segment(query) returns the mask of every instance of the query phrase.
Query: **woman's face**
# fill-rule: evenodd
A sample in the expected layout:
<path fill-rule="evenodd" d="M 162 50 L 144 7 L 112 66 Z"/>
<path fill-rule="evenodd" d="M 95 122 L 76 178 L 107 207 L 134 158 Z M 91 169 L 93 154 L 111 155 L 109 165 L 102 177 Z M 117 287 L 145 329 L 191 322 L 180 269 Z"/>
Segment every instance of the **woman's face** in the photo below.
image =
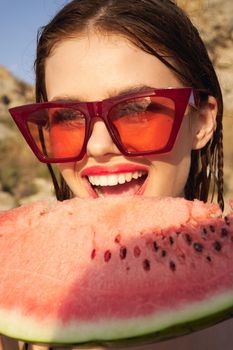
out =
<path fill-rule="evenodd" d="M 101 100 L 144 86 L 156 88 L 179 87 L 183 86 L 176 76 L 161 62 L 155 57 L 144 52 L 122 37 L 117 35 L 88 34 L 88 35 L 71 39 L 67 39 L 59 43 L 46 61 L 45 71 L 48 100 L 76 99 L 87 102 Z M 92 133 L 87 145 L 87 151 L 85 156 L 81 161 L 60 164 L 59 168 L 65 180 L 76 197 L 91 197 L 117 195 L 170 196 L 183 196 L 190 166 L 190 157 L 195 131 L 196 116 L 189 106 L 186 111 L 175 145 L 170 153 L 152 156 L 126 157 L 120 152 L 112 140 L 103 121 L 97 119 L 94 125 Z M 101 185 L 92 186 L 90 182 Z"/>

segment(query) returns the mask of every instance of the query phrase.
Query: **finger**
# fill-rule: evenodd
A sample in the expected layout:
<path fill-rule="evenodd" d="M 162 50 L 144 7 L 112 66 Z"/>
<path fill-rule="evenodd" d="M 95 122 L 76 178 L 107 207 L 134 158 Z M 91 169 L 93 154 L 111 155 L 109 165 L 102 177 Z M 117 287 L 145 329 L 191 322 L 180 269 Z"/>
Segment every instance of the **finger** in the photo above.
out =
<path fill-rule="evenodd" d="M 29 344 L 28 349 L 29 350 L 49 350 L 49 347 L 48 346 L 44 346 L 40 345 Z"/>

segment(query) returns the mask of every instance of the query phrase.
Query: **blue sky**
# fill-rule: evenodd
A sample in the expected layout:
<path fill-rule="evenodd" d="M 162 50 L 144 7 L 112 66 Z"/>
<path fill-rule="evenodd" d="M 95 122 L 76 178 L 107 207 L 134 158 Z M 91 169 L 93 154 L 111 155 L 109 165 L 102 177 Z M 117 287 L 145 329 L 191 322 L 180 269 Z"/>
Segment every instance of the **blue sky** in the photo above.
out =
<path fill-rule="evenodd" d="M 35 57 L 36 42 L 37 32 L 40 27 L 46 24 L 63 5 L 69 1 L 65 0 L 0 0 L 0 65 L 3 65 L 11 71 L 15 76 L 20 78 L 27 82 L 32 83 L 34 82 L 33 64 Z"/>

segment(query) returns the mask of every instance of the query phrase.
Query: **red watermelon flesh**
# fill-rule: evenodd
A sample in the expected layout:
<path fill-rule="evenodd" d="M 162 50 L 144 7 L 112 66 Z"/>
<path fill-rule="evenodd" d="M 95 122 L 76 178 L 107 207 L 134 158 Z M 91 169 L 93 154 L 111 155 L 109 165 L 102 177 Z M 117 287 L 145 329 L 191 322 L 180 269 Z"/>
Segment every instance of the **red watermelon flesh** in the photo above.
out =
<path fill-rule="evenodd" d="M 109 343 L 126 339 L 149 339 L 159 340 L 164 337 L 176 336 L 230 317 L 233 311 L 233 214 L 223 217 L 218 206 L 195 201 L 168 198 L 162 199 L 140 197 L 75 199 L 57 203 L 39 202 L 0 213 L 0 333 L 19 339 L 34 342 L 59 344 L 100 343 Z"/>

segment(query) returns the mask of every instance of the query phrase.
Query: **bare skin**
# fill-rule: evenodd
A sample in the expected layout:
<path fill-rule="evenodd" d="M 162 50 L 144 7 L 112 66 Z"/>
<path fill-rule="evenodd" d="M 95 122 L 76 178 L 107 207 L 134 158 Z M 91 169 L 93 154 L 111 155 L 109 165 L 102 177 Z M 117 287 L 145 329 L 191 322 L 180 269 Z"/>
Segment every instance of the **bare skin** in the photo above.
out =
<path fill-rule="evenodd" d="M 123 91 L 132 89 L 139 86 L 148 86 L 156 88 L 179 87 L 183 86 L 180 80 L 159 60 L 137 48 L 124 38 L 117 36 L 98 35 L 90 32 L 88 35 L 59 42 L 52 54 L 46 61 L 46 85 L 48 100 L 53 101 L 59 100 L 74 99 L 87 102 L 101 100 L 117 95 Z M 139 167 L 144 166 L 148 173 L 144 196 L 183 196 L 190 166 L 190 158 L 191 150 L 202 148 L 212 136 L 214 130 L 217 111 L 217 103 L 213 97 L 209 97 L 209 103 L 199 111 L 194 111 L 191 107 L 187 107 L 186 113 L 174 147 L 170 153 L 157 156 L 128 158 L 122 155 L 113 142 L 103 122 L 97 119 L 94 126 L 93 131 L 88 143 L 86 156 L 81 161 L 65 164 L 60 164 L 59 168 L 68 185 L 76 196 L 83 198 L 90 197 L 84 180 L 81 173 L 94 166 L 106 166 L 112 169 L 119 165 L 127 166 L 131 164 Z M 149 346 L 145 348 L 151 349 L 153 347 Z"/>
<path fill-rule="evenodd" d="M 142 51 L 125 39 L 119 36 L 112 36 L 89 33 L 84 36 L 59 42 L 46 62 L 46 85 L 48 100 L 76 99 L 83 101 L 93 101 L 102 100 L 118 94 L 127 89 L 131 89 L 140 86 L 148 86 L 156 88 L 179 87 L 183 86 L 180 80 L 162 63 L 154 57 Z M 187 107 L 186 113 L 174 147 L 170 153 L 157 156 L 128 158 L 122 155 L 113 142 L 103 122 L 97 119 L 87 146 L 87 153 L 83 160 L 58 166 L 68 185 L 76 196 L 83 198 L 90 197 L 82 172 L 93 166 L 106 166 L 111 170 L 120 165 L 127 168 L 131 164 L 137 168 L 144 167 L 148 173 L 145 189 L 142 195 L 147 196 L 183 196 L 190 166 L 190 158 L 191 150 L 203 148 L 212 136 L 215 126 L 215 120 L 217 112 L 217 104 L 215 98 L 210 96 L 207 105 L 195 112 L 191 107 Z M 197 341 L 202 341 L 202 337 L 194 335 L 177 340 L 143 347 L 145 349 L 192 349 L 196 348 Z M 29 350 L 48 350 L 47 346 L 30 345 Z M 203 340 L 208 334 L 208 330 L 203 333 Z M 209 331 L 209 339 L 212 339 L 211 329 Z M 16 350 L 22 345 L 14 344 Z M 5 345 L 12 349 L 12 344 Z"/>
<path fill-rule="evenodd" d="M 105 35 L 90 33 L 88 35 L 59 42 L 46 62 L 46 87 L 49 100 L 77 99 L 83 101 L 93 101 L 102 100 L 120 93 L 125 90 L 144 85 L 156 88 L 179 87 L 183 86 L 177 77 L 162 63 L 156 58 L 137 48 L 127 40 L 116 35 Z M 217 107 L 215 99 L 210 96 L 208 105 L 197 113 L 191 107 L 187 107 L 186 113 L 174 147 L 170 153 L 154 156 L 127 158 L 121 154 L 113 142 L 103 121 L 97 120 L 87 146 L 87 153 L 83 160 L 78 162 L 59 165 L 60 170 L 65 180 L 76 196 L 84 198 L 90 196 L 82 172 L 93 166 L 107 166 L 111 169 L 119 165 L 127 167 L 127 165 L 143 166 L 148 173 L 145 189 L 142 195 L 149 196 L 183 196 L 185 184 L 188 176 L 190 165 L 190 153 L 193 148 L 201 148 L 207 143 L 213 133 Z"/>

